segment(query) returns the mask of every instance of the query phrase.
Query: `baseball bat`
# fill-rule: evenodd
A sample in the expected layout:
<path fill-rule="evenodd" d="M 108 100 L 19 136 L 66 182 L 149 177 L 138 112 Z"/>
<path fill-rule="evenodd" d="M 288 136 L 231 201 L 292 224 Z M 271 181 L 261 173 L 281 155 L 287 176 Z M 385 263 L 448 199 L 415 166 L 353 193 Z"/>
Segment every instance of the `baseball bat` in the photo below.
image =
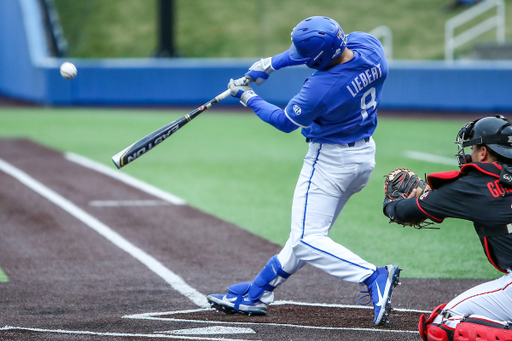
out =
<path fill-rule="evenodd" d="M 228 89 L 211 100 L 187 114 L 180 118 L 166 125 L 135 142 L 112 157 L 112 160 L 118 169 L 119 169 L 143 155 L 165 140 L 197 116 L 212 106 L 218 103 L 230 95 L 230 90 Z"/>

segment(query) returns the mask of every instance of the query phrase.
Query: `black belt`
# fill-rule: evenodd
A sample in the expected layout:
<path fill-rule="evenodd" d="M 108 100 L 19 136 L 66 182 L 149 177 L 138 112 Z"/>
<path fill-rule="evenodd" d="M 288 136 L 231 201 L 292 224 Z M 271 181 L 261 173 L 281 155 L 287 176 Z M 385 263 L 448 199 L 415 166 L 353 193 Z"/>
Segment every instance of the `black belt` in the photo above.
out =
<path fill-rule="evenodd" d="M 346 144 L 349 146 L 347 147 L 353 147 L 355 146 L 355 142 L 350 143 Z M 367 137 L 363 139 L 365 140 L 364 141 L 367 143 L 369 142 L 370 138 L 371 137 Z"/>
<path fill-rule="evenodd" d="M 358 141 L 355 142 L 349 143 L 346 145 L 349 147 L 354 147 L 356 142 Z M 370 140 L 370 137 L 366 137 L 365 139 L 364 137 L 364 140 L 367 144 Z M 310 138 L 306 138 L 306 142 L 312 142 L 312 139 Z"/>

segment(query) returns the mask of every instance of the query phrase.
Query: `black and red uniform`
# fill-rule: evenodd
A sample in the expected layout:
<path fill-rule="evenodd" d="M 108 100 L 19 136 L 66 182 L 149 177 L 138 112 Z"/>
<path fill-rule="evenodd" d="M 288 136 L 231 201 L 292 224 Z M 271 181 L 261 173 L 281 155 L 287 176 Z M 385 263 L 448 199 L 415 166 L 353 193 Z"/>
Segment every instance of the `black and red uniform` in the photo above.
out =
<path fill-rule="evenodd" d="M 462 126 L 455 139 L 458 149 L 457 155 L 460 171 L 434 173 L 427 177 L 432 190 L 423 194 L 418 198 L 403 199 L 392 202 L 384 201 L 384 213 L 393 221 L 400 223 L 406 222 L 417 225 L 427 218 L 440 224 L 446 218 L 456 218 L 472 221 L 489 262 L 497 269 L 504 273 L 501 277 L 478 285 L 465 291 L 449 301 L 436 307 L 427 319 L 424 314 L 420 316 L 418 327 L 420 335 L 424 341 L 483 340 L 512 340 L 512 261 L 512 121 L 501 115 L 479 118 Z M 475 160 L 499 160 L 496 162 L 471 162 Z M 471 147 L 471 154 L 464 153 L 466 147 Z"/>
<path fill-rule="evenodd" d="M 494 280 L 483 283 L 464 292 L 450 301 L 435 308 L 428 319 L 422 314 L 418 329 L 423 340 L 474 340 L 461 336 L 478 333 L 495 333 L 499 338 L 512 336 L 512 331 L 507 329 L 512 316 L 512 189 L 510 185 L 512 178 L 511 168 L 498 163 L 476 162 L 463 165 L 460 170 L 430 174 L 427 178 L 432 191 L 423 194 L 418 198 L 405 199 L 388 203 L 384 208 L 384 213 L 393 221 L 400 223 L 417 223 L 427 218 L 440 224 L 446 218 L 457 218 L 472 221 L 490 263 L 506 275 Z"/>
<path fill-rule="evenodd" d="M 496 163 L 476 162 L 463 165 L 460 171 L 452 171 L 430 174 L 427 181 L 433 190 L 416 198 L 406 199 L 389 203 L 384 209 L 384 214 L 399 223 L 404 222 L 412 223 L 421 221 L 427 218 L 440 224 L 446 218 L 457 218 L 472 221 L 488 259 L 499 271 L 506 273 L 508 269 L 512 269 L 512 188 L 504 185 L 505 181 L 500 182 L 500 177 L 502 173 L 502 165 Z"/>

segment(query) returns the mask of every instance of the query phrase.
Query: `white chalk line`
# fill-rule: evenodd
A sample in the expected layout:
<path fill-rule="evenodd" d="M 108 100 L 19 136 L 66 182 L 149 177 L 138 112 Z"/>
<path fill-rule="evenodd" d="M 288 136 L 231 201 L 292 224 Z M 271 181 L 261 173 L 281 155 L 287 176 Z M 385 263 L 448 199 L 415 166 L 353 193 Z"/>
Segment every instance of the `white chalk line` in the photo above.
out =
<path fill-rule="evenodd" d="M 187 336 L 181 335 L 171 335 L 163 333 L 151 334 L 125 333 L 102 332 L 80 331 L 55 329 L 30 328 L 22 327 L 6 326 L 0 329 L 0 331 L 28 331 L 44 333 L 55 333 L 59 334 L 80 335 L 106 336 L 121 337 L 153 338 L 159 338 L 195 340 L 225 341 L 254 341 L 256 340 L 236 339 L 227 339 L 223 337 L 218 338 L 206 337 Z"/>
<path fill-rule="evenodd" d="M 0 160 L 0 170 L 10 175 L 34 191 L 60 207 L 97 232 L 115 245 L 139 260 L 173 287 L 197 305 L 206 309 L 199 309 L 174 312 L 135 314 L 123 318 L 168 321 L 174 321 L 199 323 L 271 326 L 300 328 L 305 329 L 320 329 L 404 333 L 416 333 L 416 331 L 392 330 L 369 328 L 325 327 L 308 326 L 288 324 L 239 322 L 207 321 L 167 318 L 161 318 L 156 316 L 188 313 L 211 310 L 205 296 L 189 286 L 178 276 L 164 266 L 154 258 L 135 246 L 109 227 L 66 199 L 42 184 L 22 171 L 1 159 Z M 119 336 L 155 338 L 155 337 L 188 339 L 195 340 L 225 340 L 225 338 L 212 338 L 177 336 L 166 334 L 167 332 L 158 332 L 158 335 L 152 334 L 139 334 L 83 331 L 61 330 L 5 326 L 0 331 L 15 330 L 22 330 L 38 332 L 106 336 Z M 95 165 L 93 161 L 72 153 L 66 153 L 66 159 L 105 174 L 114 171 L 101 164 Z M 180 205 L 186 203 L 180 199 L 176 201 L 174 196 L 156 195 L 152 189 L 146 190 L 145 185 L 141 185 L 136 178 L 132 184 L 132 178 L 120 172 L 122 181 L 174 204 Z M 371 307 L 366 307 L 346 305 L 322 304 L 288 301 L 275 301 L 273 305 L 283 305 L 288 304 L 327 307 L 372 309 Z M 393 309 L 397 311 L 424 312 L 415 310 Z"/>
<path fill-rule="evenodd" d="M 144 182 L 118 170 L 106 166 L 83 156 L 70 152 L 65 152 L 64 157 L 68 160 L 78 164 L 116 179 L 138 189 L 175 205 L 185 205 L 187 201 Z"/>
<path fill-rule="evenodd" d="M 213 311 L 216 309 L 210 308 L 204 309 L 185 310 L 177 311 L 159 312 L 136 314 L 123 316 L 123 318 L 132 319 L 150 320 L 174 322 L 184 322 L 210 324 L 225 324 L 244 325 L 267 326 L 288 327 L 304 329 L 320 329 L 339 330 L 362 331 L 382 332 L 403 333 L 417 333 L 417 331 L 401 330 L 366 328 L 336 327 L 322 327 L 290 324 L 270 323 L 242 322 L 219 321 L 211 320 L 198 320 L 169 317 L 161 317 L 164 316 L 186 314 L 209 311 Z M 293 305 L 337 308 L 362 309 L 374 309 L 371 307 L 356 305 L 326 304 L 289 301 L 276 301 L 270 305 Z M 424 313 L 428 314 L 430 311 L 407 309 L 397 308 L 393 308 L 393 311 L 401 312 Z"/>
<path fill-rule="evenodd" d="M 173 318 L 151 317 L 147 317 L 143 318 L 139 316 L 137 319 L 158 321 L 177 322 L 202 323 L 203 324 L 215 324 L 238 325 L 263 326 L 281 327 L 285 327 L 301 329 L 310 329 L 329 330 L 352 331 L 384 332 L 389 333 L 417 333 L 417 331 L 387 329 L 367 328 L 345 327 L 312 326 L 281 323 L 268 323 L 246 322 L 221 321 L 207 320 L 197 320 L 189 319 Z M 128 318 L 134 318 L 133 316 Z"/>
<path fill-rule="evenodd" d="M 288 305 L 310 306 L 314 307 L 329 308 L 336 308 L 359 309 L 374 309 L 372 307 L 357 305 L 333 304 L 313 303 L 293 301 L 283 300 L 279 300 L 270 304 L 271 306 Z M 217 309 L 211 308 L 202 308 L 200 309 L 193 309 L 176 311 L 156 312 L 142 313 L 127 315 L 123 316 L 123 318 L 136 319 L 151 319 L 155 317 L 171 315 L 188 314 L 207 311 L 214 311 Z M 397 308 L 392 308 L 392 311 L 403 312 L 418 313 L 422 313 L 426 314 L 432 311 Z"/>
<path fill-rule="evenodd" d="M 405 151 L 405 156 L 411 159 L 419 160 L 432 163 L 448 165 L 453 166 L 457 166 L 457 161 L 455 157 L 451 158 L 442 156 L 415 151 Z"/>
<path fill-rule="evenodd" d="M 63 154 L 67 160 L 74 162 L 85 167 L 99 172 L 117 179 L 137 188 L 161 198 L 176 205 L 187 204 L 184 200 L 143 182 L 124 173 L 117 171 L 102 164 L 80 155 L 71 152 L 67 152 Z M 310 303 L 291 301 L 275 301 L 271 305 L 279 305 L 288 304 L 308 306 L 330 307 L 358 309 L 374 309 L 371 307 L 363 306 L 328 304 Z M 427 158 L 443 160 L 446 162 L 453 161 L 452 159 L 445 157 L 438 157 L 435 155 L 411 151 L 405 152 L 413 157 L 421 159 Z M 430 311 L 399 309 L 394 309 L 394 311 L 420 313 L 430 313 Z M 103 205 L 130 205 L 130 203 L 104 201 Z M 102 201 L 92 201 L 90 204 L 99 206 L 102 205 Z M 190 312 L 200 311 L 205 309 L 185 311 Z M 172 312 L 167 312 L 164 314 L 172 314 Z"/>
<path fill-rule="evenodd" d="M 153 333 L 160 334 L 164 334 L 185 335 L 205 335 L 222 334 L 226 335 L 227 334 L 257 334 L 254 330 L 250 328 L 231 327 L 215 326 L 210 327 L 194 328 L 184 329 L 164 331 L 156 331 Z"/>
<path fill-rule="evenodd" d="M 171 204 L 167 201 L 159 200 L 94 200 L 89 202 L 89 206 L 100 207 L 145 207 L 162 206 L 166 206 Z"/>
<path fill-rule="evenodd" d="M 198 306 L 204 308 L 210 306 L 207 301 L 205 296 L 190 286 L 180 277 L 167 268 L 156 259 L 137 247 L 106 225 L 57 193 L 47 187 L 24 172 L 1 159 L 0 160 L 0 169 L 13 177 L 34 191 L 55 204 L 94 230 L 115 245 L 135 258 L 168 283 L 174 289 L 189 299 Z"/>
<path fill-rule="evenodd" d="M 208 308 L 196 309 L 153 313 L 146 313 L 123 316 L 122 318 L 171 322 L 179 322 L 223 325 L 256 326 L 286 327 L 290 328 L 320 330 L 347 331 L 351 331 L 397 333 L 403 333 L 416 334 L 417 331 L 389 329 L 365 328 L 313 326 L 275 323 L 238 322 L 206 320 L 183 319 L 179 318 L 159 317 L 160 316 L 187 314 L 206 311 L 213 311 L 216 309 Z M 249 328 L 234 328 L 216 326 L 212 327 L 187 329 L 164 331 L 155 331 L 154 334 L 138 334 L 82 331 L 61 330 L 5 326 L 0 331 L 19 330 L 39 332 L 83 335 L 112 336 L 139 337 L 154 338 L 159 335 L 168 338 L 178 338 L 194 340 L 215 340 L 248 341 L 222 338 L 186 337 L 181 335 L 202 334 L 249 334 L 255 333 L 253 329 Z M 350 305 L 324 304 L 319 304 L 289 301 L 276 301 L 272 305 L 287 305 L 285 304 L 325 307 L 347 308 L 372 309 L 371 307 L 365 307 Z M 406 309 L 394 309 L 395 311 L 428 313 L 428 311 L 422 311 Z M 179 337 L 170 334 L 180 335 Z M 222 328 L 228 328 L 227 330 Z"/>
<path fill-rule="evenodd" d="M 272 303 L 271 305 L 296 305 L 305 306 L 328 307 L 338 308 L 361 309 L 372 309 L 374 308 L 369 306 L 355 305 L 330 304 L 310 303 L 285 300 L 279 300 Z M 397 308 L 393 308 L 393 311 L 401 312 L 422 313 L 429 313 L 432 311 L 417 310 L 411 309 Z"/>

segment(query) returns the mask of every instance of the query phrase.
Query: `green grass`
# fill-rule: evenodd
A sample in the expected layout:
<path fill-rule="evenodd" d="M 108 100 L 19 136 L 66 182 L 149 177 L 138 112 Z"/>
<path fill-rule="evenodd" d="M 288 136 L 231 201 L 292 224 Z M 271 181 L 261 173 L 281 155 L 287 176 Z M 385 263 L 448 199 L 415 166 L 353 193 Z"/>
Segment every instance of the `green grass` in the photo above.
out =
<path fill-rule="evenodd" d="M 253 114 L 222 113 L 215 109 L 203 114 L 156 149 L 120 170 L 183 198 L 193 206 L 230 222 L 283 246 L 288 236 L 292 194 L 308 146 L 299 132 L 285 134 L 262 122 Z M 392 224 L 382 214 L 383 176 L 396 167 L 408 167 L 420 174 L 456 169 L 455 158 L 453 167 L 407 159 L 404 155 L 406 149 L 452 157 L 457 149 L 454 144 L 455 134 L 466 120 L 421 120 L 385 117 L 380 119 L 379 127 L 374 137 L 377 143 L 377 166 L 368 186 L 349 201 L 332 230 L 330 236 L 369 261 L 379 265 L 395 263 L 404 268 L 403 277 L 450 278 L 497 278 L 500 274 L 487 262 L 471 223 L 457 220 L 447 220 L 439 230 L 416 230 Z M 0 137 L 26 137 L 58 150 L 75 152 L 115 168 L 111 162 L 111 156 L 146 134 L 186 113 L 177 111 L 30 108 L 26 109 L 0 109 Z"/>
<path fill-rule="evenodd" d="M 0 283 L 2 283 L 9 282 L 9 278 L 8 277 L 2 269 L 0 267 Z"/>
<path fill-rule="evenodd" d="M 183 57 L 266 57 L 282 52 L 290 46 L 290 33 L 293 27 L 304 18 L 315 15 L 326 15 L 338 21 L 346 33 L 353 31 L 369 31 L 380 25 L 388 25 L 393 33 L 394 59 L 444 59 L 444 26 L 446 21 L 463 10 L 447 11 L 443 7 L 453 0 L 398 0 L 380 1 L 368 0 L 350 1 L 328 0 L 282 0 L 276 1 L 266 0 L 244 1 L 218 0 L 175 0 L 175 34 L 176 48 Z M 157 0 L 133 0 L 113 1 L 91 0 L 85 1 L 55 0 L 69 46 L 69 56 L 82 58 L 127 57 L 147 57 L 152 55 L 157 45 Z M 506 0 L 506 23 L 512 19 L 512 0 Z M 477 40 L 495 41 L 495 30 Z M 512 24 L 506 27 L 506 38 L 512 37 Z M 468 44 L 456 52 L 465 53 L 472 44 Z M 490 10 L 479 22 L 496 13 Z"/>

